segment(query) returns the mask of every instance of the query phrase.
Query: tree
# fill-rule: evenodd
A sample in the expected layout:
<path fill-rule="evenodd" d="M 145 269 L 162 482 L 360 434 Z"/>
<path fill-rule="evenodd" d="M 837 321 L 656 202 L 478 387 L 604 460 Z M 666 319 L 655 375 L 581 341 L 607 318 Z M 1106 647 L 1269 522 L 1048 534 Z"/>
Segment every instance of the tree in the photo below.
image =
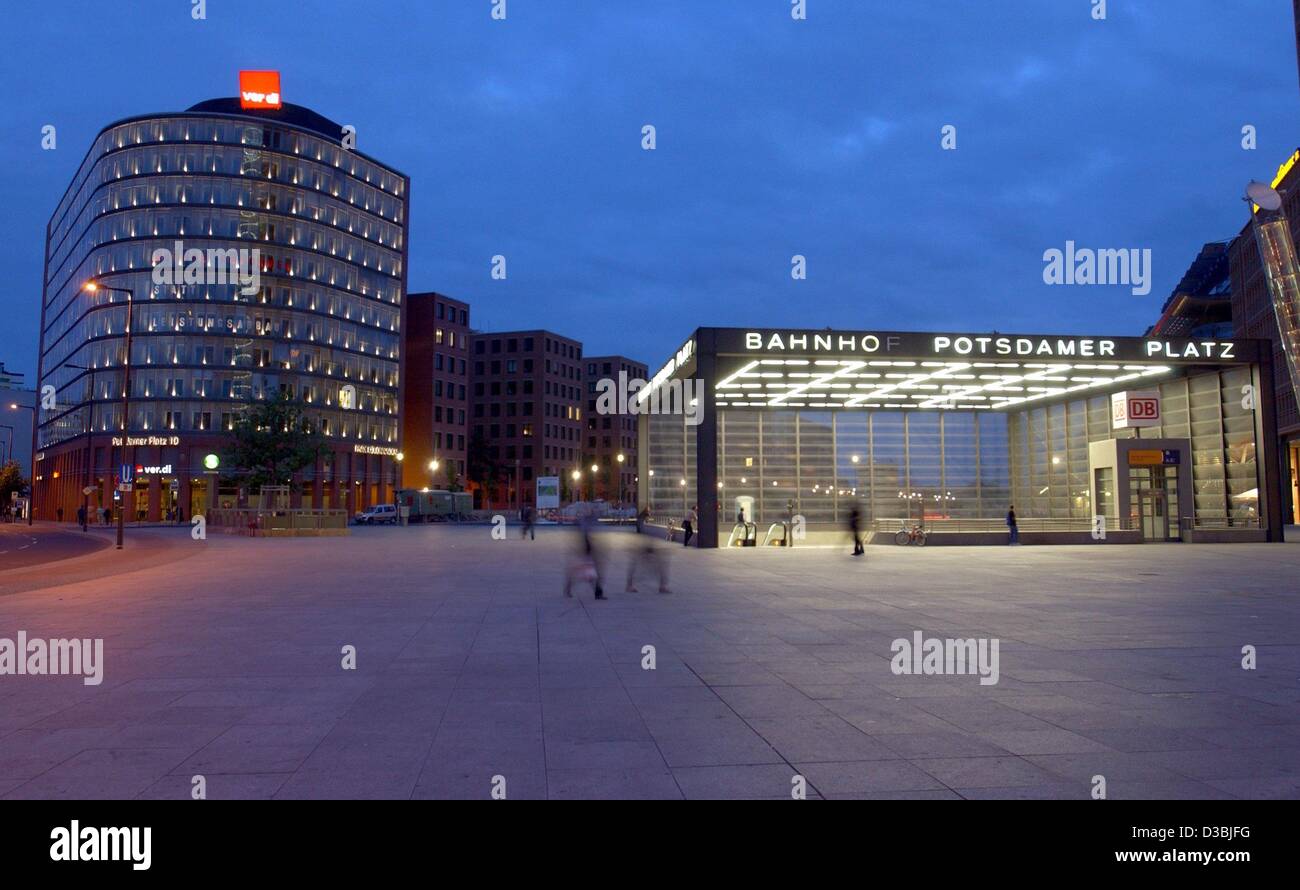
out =
<path fill-rule="evenodd" d="M 443 464 L 445 480 L 446 478 L 445 490 L 452 492 L 456 492 L 462 490 L 459 480 L 459 474 L 456 472 L 453 460 L 444 460 Z"/>
<path fill-rule="evenodd" d="M 473 433 L 468 444 L 466 473 L 469 479 L 485 491 L 485 498 L 494 497 L 501 475 L 501 467 L 491 454 L 487 440 L 481 430 Z"/>
<path fill-rule="evenodd" d="M 23 495 L 28 491 L 28 481 L 24 478 L 20 464 L 16 461 L 11 460 L 0 467 L 0 509 L 8 509 L 14 494 Z"/>
<path fill-rule="evenodd" d="M 258 493 L 263 485 L 292 485 L 292 478 L 295 473 L 312 464 L 328 450 L 325 441 L 306 416 L 304 405 L 282 392 L 277 398 L 256 403 L 235 422 L 231 436 L 231 443 L 224 452 L 223 465 L 241 473 L 239 481 L 248 486 L 250 492 Z"/>

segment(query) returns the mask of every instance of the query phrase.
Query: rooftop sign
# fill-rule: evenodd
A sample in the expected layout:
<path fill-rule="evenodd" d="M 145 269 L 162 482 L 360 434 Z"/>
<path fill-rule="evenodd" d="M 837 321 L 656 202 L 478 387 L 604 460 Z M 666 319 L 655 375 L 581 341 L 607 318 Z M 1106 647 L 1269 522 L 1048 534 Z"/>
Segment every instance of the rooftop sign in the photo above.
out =
<path fill-rule="evenodd" d="M 282 105 L 280 93 L 280 75 L 278 71 L 249 71 L 241 70 L 239 73 L 241 109 L 279 109 Z"/>

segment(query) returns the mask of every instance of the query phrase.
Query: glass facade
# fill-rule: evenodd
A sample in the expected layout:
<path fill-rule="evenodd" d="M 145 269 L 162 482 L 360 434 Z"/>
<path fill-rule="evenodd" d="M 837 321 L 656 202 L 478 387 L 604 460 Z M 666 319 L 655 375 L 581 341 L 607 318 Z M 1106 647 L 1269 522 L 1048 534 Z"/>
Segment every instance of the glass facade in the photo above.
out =
<path fill-rule="evenodd" d="M 406 188 L 404 178 L 321 137 L 277 124 L 186 115 L 134 121 L 101 132 L 50 223 L 41 381 L 56 388 L 58 407 L 43 411 L 38 438 L 42 449 L 83 432 L 122 430 L 121 400 L 126 300 L 122 293 L 83 290 L 89 279 L 134 292 L 130 431 L 202 431 L 228 429 L 240 404 L 285 392 L 315 407 L 312 412 L 326 436 L 380 443 L 397 441 L 397 402 Z M 188 250 L 258 248 L 261 260 L 259 291 L 243 294 L 238 283 L 154 284 L 151 265 L 155 249 L 174 250 L 177 240 Z M 355 411 L 340 408 L 340 387 L 355 388 Z"/>
<path fill-rule="evenodd" d="M 100 132 L 51 219 L 47 233 L 40 383 L 54 387 L 55 407 L 41 410 L 37 447 L 43 451 L 90 434 L 148 434 L 169 441 L 205 441 L 230 429 L 244 406 L 284 394 L 305 403 L 309 419 L 338 453 L 384 453 L 397 447 L 408 179 L 292 120 L 295 113 L 323 122 L 305 108 L 275 118 L 199 111 L 129 120 Z M 161 250 L 173 255 L 180 247 L 185 273 L 171 282 L 157 284 L 152 265 Z M 133 292 L 130 393 L 123 392 L 128 289 Z M 226 276 L 222 256 L 250 258 L 258 250 L 256 268 L 243 266 L 244 282 Z M 105 286 L 92 294 L 83 286 L 92 279 Z M 122 417 L 123 395 L 129 395 L 130 417 Z M 207 260 L 194 262 L 195 249 Z"/>
<path fill-rule="evenodd" d="M 791 503 L 809 524 L 844 524 L 855 502 L 867 519 L 920 518 L 975 518 L 1005 514 L 1009 491 L 1008 416 L 1002 413 L 950 412 L 749 410 L 725 409 L 718 413 L 718 498 L 728 523 L 734 517 L 736 497 L 753 497 L 753 512 L 745 518 L 759 523 L 779 521 Z M 648 504 L 654 516 L 673 519 L 698 502 L 694 459 L 695 431 L 681 417 L 649 417 L 650 469 Z"/>
<path fill-rule="evenodd" d="M 1005 536 L 1005 518 L 1011 506 L 1037 542 L 1177 540 L 1208 541 L 1281 540 L 1280 505 L 1261 495 L 1270 486 L 1270 404 L 1258 405 L 1254 390 L 1270 371 L 1262 341 L 1200 341 L 1135 338 L 1069 338 L 700 328 L 653 381 L 694 380 L 714 397 L 700 416 L 652 411 L 641 416 L 643 504 L 659 522 L 674 522 L 698 504 L 702 542 L 714 532 L 725 543 L 740 512 L 761 529 L 797 513 L 808 532 L 843 532 L 854 509 L 874 531 L 893 529 L 909 519 L 957 536 Z M 987 362 L 969 354 L 983 342 L 988 350 L 1015 352 Z"/>
<path fill-rule="evenodd" d="M 1238 367 L 1216 372 L 1190 375 L 1159 384 L 1161 419 L 1156 425 L 1141 429 L 1139 438 L 1190 439 L 1193 479 L 1196 518 L 1247 524 L 1258 518 L 1258 469 L 1256 465 L 1255 407 L 1242 396 L 1251 379 L 1249 367 Z M 1009 414 L 1014 499 L 1019 516 L 1048 518 L 1086 518 L 1094 515 L 1090 494 L 1088 444 L 1117 436 L 1112 429 L 1109 396 L 1098 396 Z M 1098 508 L 1099 515 L 1114 515 Z"/>

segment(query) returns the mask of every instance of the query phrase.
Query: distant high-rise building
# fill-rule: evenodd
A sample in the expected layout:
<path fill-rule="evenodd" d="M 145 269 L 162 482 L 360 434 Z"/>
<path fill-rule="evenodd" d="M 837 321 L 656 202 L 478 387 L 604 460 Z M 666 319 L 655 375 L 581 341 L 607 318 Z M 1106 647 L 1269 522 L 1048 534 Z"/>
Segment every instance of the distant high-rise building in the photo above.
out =
<path fill-rule="evenodd" d="M 471 334 L 471 396 L 470 443 L 467 458 L 477 506 L 510 508 L 534 502 L 537 476 L 561 476 L 561 491 L 573 492 L 577 486 L 571 474 L 581 473 L 583 417 L 582 343 L 546 330 L 521 331 L 480 333 Z M 473 479 L 476 456 L 473 452 L 476 442 L 484 449 L 479 457 L 497 469 L 495 482 Z M 581 475 L 577 483 L 590 482 L 586 475 Z"/>
<path fill-rule="evenodd" d="M 24 386 L 24 379 L 25 375 L 21 372 L 7 370 L 2 360 L 0 362 L 0 389 L 22 389 Z"/>
<path fill-rule="evenodd" d="M 1229 256 L 1230 241 L 1206 243 L 1163 305 L 1161 317 L 1147 332 L 1147 336 L 1229 338 L 1233 337 L 1232 298 Z"/>
<path fill-rule="evenodd" d="M 469 304 L 433 292 L 408 294 L 406 332 L 404 345 L 405 369 L 402 410 L 403 441 L 402 485 L 409 488 L 463 489 L 467 482 L 466 466 L 469 400 Z"/>
<path fill-rule="evenodd" d="M 589 356 L 584 359 L 586 386 L 586 424 L 583 464 L 588 473 L 593 462 L 599 468 L 596 475 L 596 496 L 612 502 L 635 503 L 637 484 L 637 417 L 627 412 L 618 413 L 618 394 L 625 391 L 630 380 L 647 380 L 647 366 L 623 355 Z M 615 397 L 612 406 L 614 413 L 603 413 L 598 410 L 598 398 L 603 380 L 609 380 Z"/>

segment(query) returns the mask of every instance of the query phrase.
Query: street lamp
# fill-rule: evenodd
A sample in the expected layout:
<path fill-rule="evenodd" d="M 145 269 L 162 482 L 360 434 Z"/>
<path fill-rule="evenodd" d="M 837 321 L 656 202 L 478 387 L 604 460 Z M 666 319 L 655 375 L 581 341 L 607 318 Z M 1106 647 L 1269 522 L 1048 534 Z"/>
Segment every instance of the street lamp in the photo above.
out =
<path fill-rule="evenodd" d="M 84 291 L 92 294 L 101 291 L 112 293 L 121 293 L 126 295 L 125 354 L 123 373 L 122 403 L 123 458 L 125 461 L 129 440 L 130 382 L 134 294 L 132 289 L 107 286 L 92 279 L 83 286 Z M 127 505 L 126 492 L 122 491 L 122 502 L 118 512 L 118 518 L 116 540 L 116 549 L 122 549 L 123 545 L 125 512 Z M 34 454 L 35 446 L 33 443 L 33 477 L 34 475 Z"/>
<path fill-rule="evenodd" d="M 625 460 L 625 455 L 621 452 L 617 454 L 616 459 L 618 466 L 618 500 L 621 506 L 625 500 L 624 486 L 623 481 L 623 464 Z"/>
<path fill-rule="evenodd" d="M 16 410 L 23 408 L 32 411 L 32 450 L 30 464 L 30 475 L 29 486 L 30 490 L 28 508 L 28 524 L 32 526 L 34 519 L 35 483 L 36 426 L 38 417 L 37 412 L 37 403 L 31 406 L 22 405 L 14 402 L 8 405 L 9 410 Z"/>

